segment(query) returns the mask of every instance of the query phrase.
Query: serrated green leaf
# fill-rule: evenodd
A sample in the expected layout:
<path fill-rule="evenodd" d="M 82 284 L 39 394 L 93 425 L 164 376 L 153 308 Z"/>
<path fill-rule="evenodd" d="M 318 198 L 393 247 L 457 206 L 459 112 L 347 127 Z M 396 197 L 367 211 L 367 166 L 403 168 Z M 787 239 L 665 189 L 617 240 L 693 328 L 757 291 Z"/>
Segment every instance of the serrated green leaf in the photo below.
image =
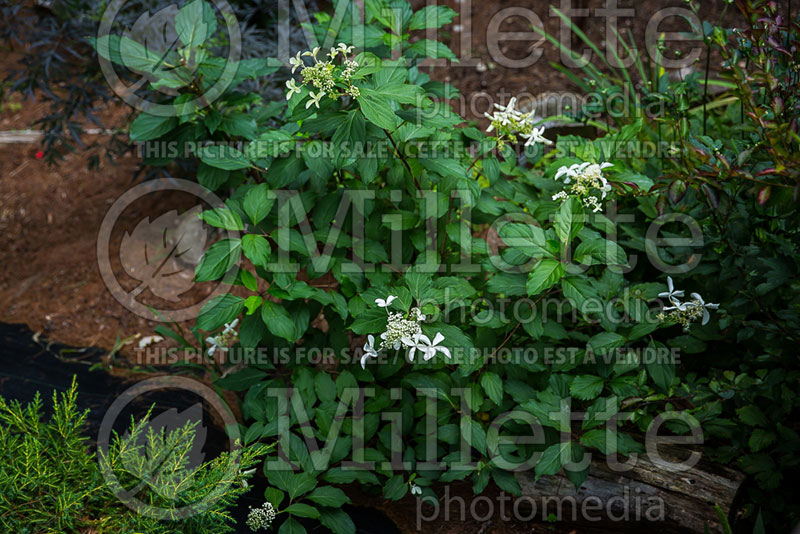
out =
<path fill-rule="evenodd" d="M 563 277 L 566 271 L 564 265 L 556 260 L 548 259 L 544 259 L 539 261 L 530 273 L 526 285 L 528 296 L 534 296 L 539 294 L 551 287 Z"/>
<path fill-rule="evenodd" d="M 197 267 L 195 273 L 195 280 L 199 282 L 217 280 L 227 273 L 239 260 L 241 253 L 241 239 L 228 239 L 222 240 L 212 245 L 205 253 Z"/>
<path fill-rule="evenodd" d="M 554 475 L 562 468 L 562 454 L 566 455 L 569 454 L 571 442 L 563 442 L 552 445 L 545 449 L 540 459 L 535 466 L 535 479 L 538 480 L 541 476 L 548 475 Z M 569 459 L 571 456 L 567 456 Z"/>
<path fill-rule="evenodd" d="M 263 236 L 255 234 L 247 234 L 241 238 L 242 249 L 246 257 L 255 265 L 266 269 L 268 265 L 271 248 L 268 241 Z"/>
<path fill-rule="evenodd" d="M 499 407 L 502 403 L 503 393 L 503 381 L 497 374 L 490 371 L 486 371 L 481 376 L 481 386 L 492 401 Z"/>
<path fill-rule="evenodd" d="M 218 208 L 216 209 L 204 211 L 197 216 L 211 226 L 228 230 L 239 231 L 244 229 L 241 219 L 237 213 L 228 208 Z"/>
<path fill-rule="evenodd" d="M 575 377 L 570 385 L 570 393 L 572 397 L 582 400 L 590 400 L 596 398 L 602 391 L 604 385 L 604 381 L 600 376 L 586 375 L 581 375 Z"/>
<path fill-rule="evenodd" d="M 294 322 L 286 310 L 279 304 L 265 300 L 262 305 L 261 317 L 268 330 L 274 335 L 287 340 L 291 342 L 295 341 L 295 326 Z"/>
<path fill-rule="evenodd" d="M 316 489 L 306 498 L 317 504 L 337 508 L 347 503 L 351 501 L 341 489 L 330 486 L 323 486 Z"/>

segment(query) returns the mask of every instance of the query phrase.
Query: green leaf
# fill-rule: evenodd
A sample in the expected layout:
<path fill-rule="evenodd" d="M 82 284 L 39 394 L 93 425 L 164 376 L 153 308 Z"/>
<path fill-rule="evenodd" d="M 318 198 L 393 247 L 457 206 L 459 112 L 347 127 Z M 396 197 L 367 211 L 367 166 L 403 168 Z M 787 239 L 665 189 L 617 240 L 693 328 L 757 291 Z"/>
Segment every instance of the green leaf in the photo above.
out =
<path fill-rule="evenodd" d="M 337 508 L 347 503 L 351 501 L 341 489 L 330 486 L 323 486 L 316 489 L 306 497 L 317 504 Z"/>
<path fill-rule="evenodd" d="M 349 328 L 357 335 L 370 334 L 376 334 L 382 332 L 386 326 L 388 318 L 386 311 L 382 308 L 374 308 L 365 311 L 356 318 L 354 322 Z"/>
<path fill-rule="evenodd" d="M 553 256 L 547 249 L 547 240 L 542 228 L 533 224 L 513 223 L 508 223 L 499 228 L 499 235 L 508 246 L 518 250 L 529 257 Z"/>
<path fill-rule="evenodd" d="M 203 211 L 198 217 L 211 226 L 228 230 L 239 231 L 244 229 L 244 227 L 241 219 L 237 213 L 228 208 L 219 208 L 211 210 Z"/>
<path fill-rule="evenodd" d="M 568 246 L 571 242 L 583 228 L 584 224 L 584 210 L 579 200 L 573 197 L 569 197 L 569 199 L 563 202 L 559 211 L 555 217 L 555 231 L 564 246 Z"/>
<path fill-rule="evenodd" d="M 522 274 L 500 272 L 491 277 L 488 281 L 486 287 L 492 294 L 502 294 L 506 296 L 527 296 L 526 281 L 526 276 Z"/>
<path fill-rule="evenodd" d="M 356 110 L 348 111 L 346 118 L 333 134 L 331 141 L 334 146 L 339 146 L 346 145 L 352 148 L 354 143 L 360 143 L 366 140 L 366 126 L 363 114 Z"/>
<path fill-rule="evenodd" d="M 278 509 L 285 497 L 285 493 L 277 488 L 271 487 L 267 487 L 264 491 L 264 496 L 266 500 L 272 504 L 275 509 Z"/>
<path fill-rule="evenodd" d="M 260 308 L 260 307 L 263 302 L 263 297 L 256 295 L 250 295 L 245 301 L 245 306 L 247 310 L 247 315 L 252 315 L 256 310 Z"/>
<path fill-rule="evenodd" d="M 372 96 L 382 98 L 386 98 L 404 104 L 413 104 L 420 105 L 421 101 L 424 96 L 424 92 L 422 88 L 416 85 L 397 83 L 392 83 L 374 89 L 364 88 L 360 90 L 362 95 Z"/>
<path fill-rule="evenodd" d="M 212 245 L 206 252 L 196 269 L 195 276 L 195 280 L 199 282 L 217 280 L 227 273 L 239 260 L 241 253 L 241 239 L 224 239 Z"/>
<path fill-rule="evenodd" d="M 333 509 L 327 508 L 322 510 L 321 509 L 320 520 L 321 523 L 335 534 L 354 534 L 357 532 L 354 524 L 348 515 L 340 509 Z"/>
<path fill-rule="evenodd" d="M 261 437 L 261 435 L 264 430 L 264 424 L 258 421 L 256 421 L 249 427 L 244 436 L 244 444 L 248 445 Z"/>
<path fill-rule="evenodd" d="M 586 375 L 582 375 L 574 378 L 570 386 L 570 393 L 572 397 L 582 400 L 590 400 L 596 398 L 602 391 L 604 385 L 604 381 L 600 376 Z"/>
<path fill-rule="evenodd" d="M 229 294 L 225 294 L 213 298 L 203 306 L 197 319 L 197 327 L 202 330 L 211 331 L 231 322 L 240 315 L 244 306 L 244 298 Z"/>
<path fill-rule="evenodd" d="M 549 259 L 542 259 L 536 265 L 529 275 L 526 287 L 529 296 L 534 296 L 551 287 L 561 279 L 565 273 L 565 268 L 563 264 L 555 260 Z"/>
<path fill-rule="evenodd" d="M 521 496 L 522 492 L 521 488 L 514 474 L 510 472 L 501 470 L 494 468 L 496 469 L 492 469 L 492 478 L 501 490 L 515 496 Z"/>
<path fill-rule="evenodd" d="M 479 422 L 469 417 L 461 417 L 460 422 L 460 428 L 462 437 L 466 442 L 468 444 L 482 454 L 486 454 L 487 451 L 486 436 L 485 430 Z"/>
<path fill-rule="evenodd" d="M 233 147 L 225 145 L 213 145 L 202 147 L 198 150 L 198 155 L 203 163 L 215 168 L 227 170 L 235 170 L 244 169 L 250 167 L 250 163 L 240 151 Z"/>
<path fill-rule="evenodd" d="M 749 445 L 753 452 L 757 452 L 761 450 L 775 442 L 777 437 L 775 433 L 764 429 L 756 428 L 751 435 L 749 441 Z"/>
<path fill-rule="evenodd" d="M 280 305 L 271 301 L 265 300 L 262 305 L 262 319 L 268 330 L 274 335 L 287 340 L 291 342 L 295 341 L 295 327 L 294 322 L 286 310 Z"/>
<path fill-rule="evenodd" d="M 736 410 L 736 412 L 740 420 L 746 424 L 752 426 L 764 426 L 768 425 L 769 421 L 761 409 L 754 405 L 748 405 Z"/>
<path fill-rule="evenodd" d="M 304 472 L 299 472 L 301 473 L 291 475 L 291 481 L 288 490 L 289 497 L 293 500 L 311 491 L 316 487 L 317 483 L 316 479 L 311 474 Z M 293 444 L 295 443 L 293 439 Z"/>
<path fill-rule="evenodd" d="M 619 334 L 612 332 L 601 332 L 590 338 L 587 344 L 589 348 L 597 354 L 607 354 L 611 351 L 622 346 L 625 342 L 625 338 Z"/>
<path fill-rule="evenodd" d="M 457 64 L 458 60 L 454 53 L 445 45 L 441 42 L 428 39 L 423 39 L 415 42 L 407 49 L 421 56 L 435 59 L 440 58 L 445 58 Z"/>
<path fill-rule="evenodd" d="M 315 391 L 321 402 L 330 402 L 335 400 L 337 392 L 335 383 L 334 382 L 330 375 L 323 371 L 319 371 L 316 375 L 314 381 L 314 385 Z"/>
<path fill-rule="evenodd" d="M 602 264 L 607 265 L 628 265 L 627 257 L 623 249 L 614 241 L 599 238 L 582 241 L 576 248 L 573 255 L 573 259 L 575 263 L 586 265 Z"/>
<path fill-rule="evenodd" d="M 198 182 L 204 187 L 212 191 L 216 190 L 226 183 L 229 177 L 229 171 L 210 166 L 200 162 L 198 166 Z"/>
<path fill-rule="evenodd" d="M 398 500 L 405 496 L 408 491 L 409 487 L 405 482 L 403 477 L 400 473 L 392 477 L 385 485 L 383 489 L 383 497 L 390 500 Z"/>
<path fill-rule="evenodd" d="M 267 373 L 253 367 L 245 367 L 226 376 L 215 381 L 214 384 L 228 391 L 244 391 L 257 384 L 267 377 Z"/>
<path fill-rule="evenodd" d="M 269 213 L 275 201 L 275 198 L 270 197 L 268 188 L 266 184 L 261 184 L 250 189 L 245 196 L 242 205 L 244 211 L 250 219 L 253 224 L 257 224 L 263 220 Z"/>
<path fill-rule="evenodd" d="M 269 258 L 271 250 L 269 243 L 263 236 L 255 234 L 247 234 L 241 239 L 243 252 L 248 259 L 255 265 L 266 269 L 269 262 Z"/>
<path fill-rule="evenodd" d="M 320 513 L 317 508 L 307 504 L 301 503 L 293 503 L 284 510 L 290 514 L 290 515 L 307 518 L 311 518 L 315 519 L 320 517 Z"/>
<path fill-rule="evenodd" d="M 278 530 L 278 534 L 307 534 L 305 527 L 293 518 L 289 516 L 284 522 Z"/>
<path fill-rule="evenodd" d="M 176 117 L 166 117 L 156 116 L 141 112 L 131 124 L 129 134 L 131 141 L 136 142 L 142 142 L 158 138 L 171 131 L 178 125 L 178 121 Z"/>
<path fill-rule="evenodd" d="M 541 458 L 535 467 L 535 479 L 538 480 L 541 476 L 548 475 L 554 475 L 559 471 L 562 465 L 562 454 L 568 454 L 571 442 L 563 442 L 549 446 L 543 453 Z"/>
<path fill-rule="evenodd" d="M 570 469 L 565 466 L 564 469 L 567 479 L 573 484 L 576 489 L 579 489 L 588 476 L 590 467 L 588 464 L 584 469 Z M 585 453 L 584 447 L 577 443 L 573 442 L 571 444 L 571 456 L 572 462 L 579 463 L 582 461 Z"/>
<path fill-rule="evenodd" d="M 239 278 L 242 284 L 248 289 L 254 292 L 258 290 L 258 284 L 257 280 L 253 274 L 249 271 L 242 269 L 240 269 L 238 273 Z"/>
<path fill-rule="evenodd" d="M 489 180 L 490 184 L 494 184 L 500 176 L 500 168 L 499 163 L 496 157 L 492 155 L 484 157 L 482 164 L 482 168 L 484 172 L 485 177 Z"/>
<path fill-rule="evenodd" d="M 433 157 L 418 158 L 419 163 L 426 169 L 439 175 L 445 177 L 451 176 L 454 177 L 461 177 L 466 175 L 466 168 L 453 158 L 444 157 L 436 153 Z"/>
<path fill-rule="evenodd" d="M 567 276 L 561 280 L 561 286 L 564 297 L 574 302 L 575 307 L 579 310 L 583 310 L 586 300 L 599 300 L 599 296 L 587 278 L 578 276 Z"/>
<path fill-rule="evenodd" d="M 287 156 L 274 159 L 268 169 L 266 178 L 269 185 L 275 189 L 281 189 L 295 181 L 306 168 L 304 160 L 295 153 L 292 153 Z"/>
<path fill-rule="evenodd" d="M 395 13 L 384 0 L 365 0 L 364 5 L 369 16 L 373 18 L 390 31 L 394 31 L 398 29 L 395 23 Z"/>
<path fill-rule="evenodd" d="M 668 393 L 671 385 L 675 377 L 675 364 L 672 360 L 672 352 L 663 344 L 652 339 L 648 346 L 645 364 L 647 371 L 657 388 L 663 393 Z M 662 361 L 665 357 L 668 361 Z"/>
<path fill-rule="evenodd" d="M 422 9 L 415 12 L 410 21 L 408 29 L 412 31 L 416 30 L 420 30 L 428 28 L 439 28 L 452 22 L 457 13 L 449 7 L 433 5 L 427 5 Z"/>
<path fill-rule="evenodd" d="M 502 405 L 503 391 L 503 383 L 501 378 L 495 373 L 488 371 L 481 375 L 481 385 L 483 389 L 492 401 L 498 406 Z"/>
<path fill-rule="evenodd" d="M 189 48 L 195 48 L 203 44 L 206 40 L 216 29 L 216 22 L 212 9 L 202 0 L 194 0 L 181 7 L 175 18 L 175 28 L 182 43 Z M 213 21 L 213 26 L 209 23 Z"/>
<path fill-rule="evenodd" d="M 396 116 L 392 110 L 389 100 L 383 97 L 372 95 L 362 95 L 357 98 L 361 111 L 369 122 L 383 129 L 391 131 L 395 128 L 397 120 Z"/>

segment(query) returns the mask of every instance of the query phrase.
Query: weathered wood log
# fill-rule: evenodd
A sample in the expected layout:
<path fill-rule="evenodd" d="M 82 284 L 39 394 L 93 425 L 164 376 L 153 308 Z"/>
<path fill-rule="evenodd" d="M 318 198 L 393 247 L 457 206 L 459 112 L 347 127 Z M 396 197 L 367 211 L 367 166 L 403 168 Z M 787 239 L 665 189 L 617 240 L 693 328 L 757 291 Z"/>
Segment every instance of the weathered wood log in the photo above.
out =
<path fill-rule="evenodd" d="M 41 130 L 35 130 L 28 129 L 22 130 L 0 131 L 0 145 L 9 144 L 30 143 L 34 143 L 38 142 L 42 139 L 44 134 Z M 82 134 L 93 135 L 110 135 L 115 131 L 107 129 L 92 128 L 83 130 Z"/>
<path fill-rule="evenodd" d="M 736 470 L 701 459 L 689 470 L 674 470 L 674 465 L 685 461 L 693 451 L 688 449 L 662 445 L 658 447 L 659 457 L 652 458 L 645 454 L 639 455 L 633 467 L 625 471 L 613 470 L 605 459 L 593 455 L 587 479 L 577 491 L 564 475 L 545 476 L 535 481 L 533 472 L 517 473 L 524 498 L 530 498 L 533 506 L 538 506 L 543 516 L 553 512 L 563 520 L 595 525 L 616 523 L 615 530 L 622 531 L 636 523 L 638 532 L 642 527 L 656 527 L 660 532 L 703 532 L 706 524 L 710 533 L 722 533 L 715 509 L 715 504 L 728 514 L 744 475 Z M 628 460 L 622 456 L 619 461 L 624 463 Z"/>

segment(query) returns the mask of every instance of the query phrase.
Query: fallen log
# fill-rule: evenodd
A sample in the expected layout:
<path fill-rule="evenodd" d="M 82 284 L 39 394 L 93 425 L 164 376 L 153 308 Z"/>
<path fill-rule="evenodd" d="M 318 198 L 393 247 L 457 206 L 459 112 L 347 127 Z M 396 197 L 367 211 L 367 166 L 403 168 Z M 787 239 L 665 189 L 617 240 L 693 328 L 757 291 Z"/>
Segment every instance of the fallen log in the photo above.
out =
<path fill-rule="evenodd" d="M 541 477 L 537 482 L 532 471 L 516 473 L 524 497 L 545 516 L 555 514 L 558 519 L 597 526 L 601 524 L 615 524 L 614 531 L 625 531 L 635 526 L 637 531 L 647 527 L 658 527 L 659 534 L 669 532 L 682 532 L 703 533 L 706 525 L 710 533 L 723 533 L 714 505 L 728 515 L 739 487 L 745 476 L 736 470 L 701 459 L 689 470 L 674 470 L 675 465 L 686 460 L 693 451 L 689 449 L 663 445 L 658 448 L 658 456 L 652 458 L 646 454 L 638 455 L 632 468 L 622 471 L 613 469 L 604 458 L 593 457 L 587 478 L 577 491 L 563 474 Z M 628 458 L 620 457 L 619 462 L 626 462 Z"/>

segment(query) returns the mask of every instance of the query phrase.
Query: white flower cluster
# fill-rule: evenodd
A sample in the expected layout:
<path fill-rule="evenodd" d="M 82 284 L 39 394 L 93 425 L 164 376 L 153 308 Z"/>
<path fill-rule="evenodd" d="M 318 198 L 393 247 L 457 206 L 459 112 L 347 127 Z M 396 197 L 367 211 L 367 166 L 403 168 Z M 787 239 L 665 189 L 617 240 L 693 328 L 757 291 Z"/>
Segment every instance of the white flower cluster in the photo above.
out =
<path fill-rule="evenodd" d="M 451 354 L 448 348 L 438 345 L 446 338 L 438 331 L 432 340 L 422 332 L 421 323 L 425 321 L 426 317 L 418 307 L 412 307 L 407 317 L 401 312 L 391 312 L 387 309 L 397 297 L 390 294 L 386 299 L 376 299 L 375 303 L 380 307 L 386 309 L 388 316 L 386 331 L 380 335 L 381 341 L 379 346 L 375 348 L 375 339 L 373 335 L 368 335 L 367 343 L 363 346 L 364 354 L 361 360 L 362 369 L 366 367 L 366 361 L 371 357 L 375 359 L 380 351 L 392 349 L 398 350 L 404 347 L 408 350 L 407 355 L 409 360 L 413 360 L 417 350 L 421 353 L 426 362 L 440 352 L 450 359 Z"/>
<path fill-rule="evenodd" d="M 485 116 L 492 122 L 487 129 L 487 133 L 497 130 L 498 145 L 502 148 L 505 141 L 517 142 L 517 135 L 526 140 L 524 146 L 529 146 L 535 143 L 551 144 L 553 142 L 543 137 L 545 127 L 536 128 L 534 118 L 535 110 L 525 113 L 515 109 L 517 97 L 512 97 L 507 105 L 493 104 L 497 110 L 491 114 L 485 112 Z"/>
<path fill-rule="evenodd" d="M 235 330 L 240 320 L 236 319 L 230 323 L 226 323 L 222 332 L 214 336 L 208 337 L 206 339 L 206 343 L 208 343 L 209 347 L 207 352 L 208 356 L 213 356 L 216 350 L 227 351 L 230 346 L 234 343 L 238 336 L 237 330 Z"/>
<path fill-rule="evenodd" d="M 273 506 L 270 502 L 266 502 L 260 507 L 255 509 L 251 508 L 246 521 L 246 524 L 251 530 L 256 531 L 261 529 L 268 530 L 277 515 Z"/>
<path fill-rule="evenodd" d="M 602 170 L 613 165 L 607 162 L 597 163 L 586 162 L 560 167 L 553 179 L 558 180 L 563 177 L 563 183 L 567 188 L 553 195 L 552 199 L 564 201 L 572 194 L 580 198 L 584 206 L 592 208 L 594 212 L 602 211 L 601 202 L 611 190 L 611 186 L 602 174 Z"/>
<path fill-rule="evenodd" d="M 305 107 L 309 108 L 312 104 L 318 108 L 322 98 L 327 95 L 332 99 L 336 99 L 346 94 L 357 98 L 360 94 L 358 87 L 351 84 L 351 78 L 359 64 L 353 60 L 347 57 L 355 48 L 344 43 L 340 43 L 337 47 L 331 48 L 327 56 L 331 59 L 323 61 L 318 61 L 319 46 L 310 51 L 299 52 L 289 60 L 293 75 L 298 68 L 303 79 L 301 85 L 309 85 L 316 90 L 309 92 L 310 98 Z M 294 94 L 301 92 L 301 86 L 297 85 L 296 81 L 292 78 L 285 83 L 289 91 L 286 96 L 287 100 L 291 99 Z M 338 81 L 336 73 L 337 66 L 333 61 L 341 54 L 342 60 L 342 67 Z M 313 59 L 315 65 L 307 66 L 302 58 L 307 56 Z M 337 81 L 346 87 L 341 92 L 337 88 Z"/>
<path fill-rule="evenodd" d="M 684 297 L 684 290 L 675 290 L 672 278 L 668 276 L 667 281 L 668 291 L 659 293 L 658 297 L 668 299 L 672 306 L 663 307 L 663 312 L 658 315 L 658 318 L 663 321 L 669 320 L 680 323 L 686 331 L 692 322 L 700 320 L 702 325 L 707 324 L 710 318 L 709 309 L 718 309 L 719 304 L 709 303 L 705 303 L 701 295 L 697 293 L 691 293 L 690 296 L 692 300 L 687 302 L 680 302 L 679 297 Z"/>

